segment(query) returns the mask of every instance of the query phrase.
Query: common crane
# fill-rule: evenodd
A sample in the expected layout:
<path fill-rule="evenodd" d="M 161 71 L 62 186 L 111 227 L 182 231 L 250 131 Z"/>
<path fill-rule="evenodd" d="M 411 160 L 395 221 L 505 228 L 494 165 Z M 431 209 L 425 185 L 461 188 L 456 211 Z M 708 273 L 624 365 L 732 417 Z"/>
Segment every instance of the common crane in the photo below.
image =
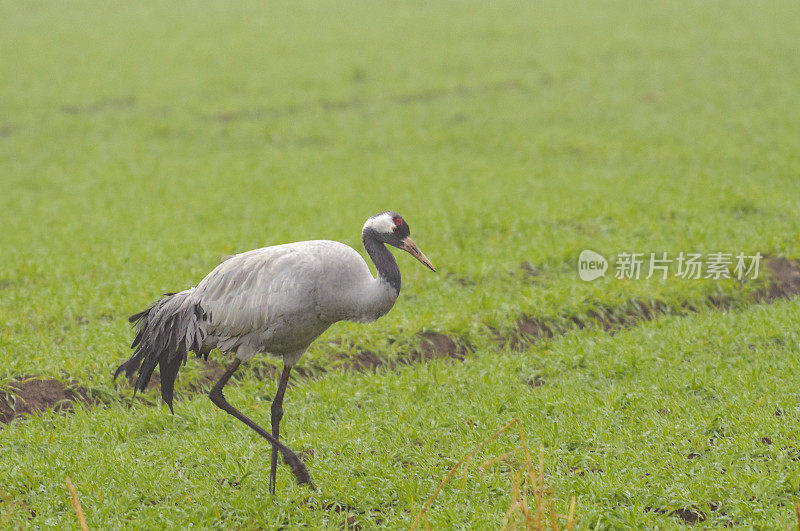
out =
<path fill-rule="evenodd" d="M 124 371 L 130 380 L 138 372 L 133 391 L 145 390 L 157 364 L 160 372 L 162 398 L 172 410 L 174 384 L 177 373 L 190 351 L 206 360 L 213 348 L 236 355 L 208 394 L 214 404 L 247 425 L 271 443 L 270 493 L 274 495 L 278 451 L 292 471 L 298 483 L 314 487 L 306 467 L 293 451 L 279 441 L 279 425 L 283 415 L 283 400 L 291 370 L 312 342 L 334 323 L 343 320 L 371 322 L 386 314 L 394 304 L 401 289 L 401 276 L 396 260 L 385 244 L 405 250 L 433 271 L 434 267 L 410 237 L 410 227 L 397 212 L 385 211 L 368 218 L 362 229 L 362 241 L 377 270 L 377 278 L 373 277 L 367 264 L 353 248 L 340 242 L 325 240 L 297 242 L 258 249 L 236 255 L 224 261 L 194 287 L 177 293 L 167 294 L 148 309 L 129 318 L 138 330 L 131 347 L 135 352 L 115 371 L 114 378 Z M 235 371 L 257 353 L 268 353 L 282 357 L 284 366 L 271 407 L 271 434 L 265 430 L 229 403 L 223 395 L 223 389 Z"/>

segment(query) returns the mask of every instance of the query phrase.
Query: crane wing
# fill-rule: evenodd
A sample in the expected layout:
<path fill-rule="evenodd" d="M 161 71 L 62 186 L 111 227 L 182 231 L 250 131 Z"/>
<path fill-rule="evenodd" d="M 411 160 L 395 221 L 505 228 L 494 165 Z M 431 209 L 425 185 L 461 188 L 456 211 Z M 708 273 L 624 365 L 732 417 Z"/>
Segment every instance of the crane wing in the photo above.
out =
<path fill-rule="evenodd" d="M 279 329 L 289 320 L 296 322 L 315 318 L 315 291 L 314 260 L 288 246 L 276 246 L 242 253 L 223 262 L 198 284 L 194 294 L 206 316 L 209 334 L 222 338 L 229 337 L 240 337 L 254 333 L 262 335 L 269 333 L 270 329 Z"/>

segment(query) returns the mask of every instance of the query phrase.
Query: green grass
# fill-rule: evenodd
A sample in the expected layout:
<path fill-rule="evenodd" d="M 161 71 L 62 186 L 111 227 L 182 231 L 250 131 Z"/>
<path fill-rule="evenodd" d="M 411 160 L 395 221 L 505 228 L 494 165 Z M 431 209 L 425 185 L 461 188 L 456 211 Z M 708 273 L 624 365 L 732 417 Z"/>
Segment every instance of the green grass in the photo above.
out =
<path fill-rule="evenodd" d="M 292 446 L 310 456 L 309 465 L 320 490 L 314 493 L 294 484 L 288 470 L 280 469 L 277 500 L 267 498 L 269 450 L 243 426 L 219 414 L 204 396 L 180 403 L 173 418 L 164 409 L 142 406 L 97 408 L 67 416 L 52 414 L 26 419 L 0 432 L 0 441 L 13 458 L 0 463 L 5 490 L 24 498 L 39 512 L 35 520 L 45 525 L 73 520 L 62 477 L 69 474 L 78 484 L 91 527 L 186 525 L 212 526 L 221 520 L 229 527 L 321 526 L 341 522 L 353 514 L 362 525 L 382 521 L 394 527 L 407 525 L 447 471 L 466 451 L 512 417 L 524 420 L 529 439 L 545 446 L 547 482 L 562 513 L 575 493 L 582 525 L 604 527 L 651 527 L 677 525 L 678 520 L 666 513 L 694 505 L 708 515 L 707 523 L 771 527 L 790 518 L 798 490 L 797 460 L 800 456 L 797 357 L 798 332 L 784 323 L 797 317 L 798 303 L 787 302 L 731 314 L 710 313 L 660 320 L 613 336 L 589 330 L 535 346 L 526 352 L 480 350 L 462 363 L 439 361 L 368 376 L 337 373 L 293 387 L 287 395 L 287 439 Z M 476 528 L 497 526 L 509 503 L 508 467 L 499 466 L 480 476 L 473 469 L 463 490 L 447 487 L 430 514 L 434 529 L 466 524 Z M 230 400 L 257 418 L 268 419 L 271 388 L 254 379 L 228 391 Z M 513 437 L 491 445 L 483 458 L 509 450 L 519 442 Z M 324 508 L 332 503 L 351 509 L 340 514 Z M 545 384 L 534 388 L 526 382 L 537 375 Z M 12 515 L 12 521 L 25 522 L 25 510 Z"/>
<path fill-rule="evenodd" d="M 800 11 L 795 3 L 703 2 L 456 3 L 164 4 L 149 2 L 114 7 L 92 2 L 0 4 L 0 127 L 0 388 L 26 374 L 76 380 L 105 404 L 67 416 L 49 414 L 20 420 L 0 430 L 0 488 L 37 512 L 0 507 L 2 525 L 76 526 L 63 480 L 68 473 L 77 485 L 91 526 L 321 526 L 344 521 L 346 515 L 324 507 L 335 502 L 356 509 L 362 525 L 406 526 L 447 471 L 470 447 L 515 416 L 524 420 L 531 444 L 545 444 L 549 480 L 562 513 L 575 493 L 583 527 L 679 527 L 674 510 L 695 505 L 708 516 L 707 524 L 771 527 L 790 521 L 800 490 L 796 473 L 798 302 L 753 307 L 751 293 L 764 282 L 659 280 L 581 282 L 576 275 L 576 255 L 587 247 L 609 256 L 622 252 L 740 252 L 800 257 L 799 56 L 795 53 Z M 435 275 L 402 255 L 403 292 L 391 314 L 371 326 L 336 324 L 301 362 L 321 378 L 299 381 L 287 392 L 285 435 L 290 446 L 306 452 L 319 493 L 297 489 L 281 468 L 277 500 L 266 495 L 268 448 L 188 386 L 200 371 L 191 363 L 177 387 L 176 416 L 142 403 L 129 410 L 130 390 L 109 375 L 127 353 L 131 332 L 125 319 L 163 293 L 190 287 L 229 253 L 295 240 L 329 237 L 360 248 L 360 228 L 367 216 L 390 207 L 409 220 L 414 238 L 440 271 Z M 698 307 L 699 314 L 669 316 L 612 336 L 592 326 L 515 353 L 496 346 L 491 328 L 508 337 L 521 313 L 558 323 L 589 322 L 592 309 L 622 308 L 632 300 Z M 430 515 L 435 528 L 498 526 L 510 500 L 510 483 L 501 468 L 446 492 Z M 473 347 L 464 363 L 434 362 L 371 375 L 320 371 L 357 346 L 391 359 L 414 347 L 423 331 L 444 332 Z M 265 424 L 273 385 L 249 375 L 229 396 Z M 710 293 L 732 302 L 728 314 L 707 309 Z M 538 374 L 547 384 L 531 389 L 524 381 Z"/>

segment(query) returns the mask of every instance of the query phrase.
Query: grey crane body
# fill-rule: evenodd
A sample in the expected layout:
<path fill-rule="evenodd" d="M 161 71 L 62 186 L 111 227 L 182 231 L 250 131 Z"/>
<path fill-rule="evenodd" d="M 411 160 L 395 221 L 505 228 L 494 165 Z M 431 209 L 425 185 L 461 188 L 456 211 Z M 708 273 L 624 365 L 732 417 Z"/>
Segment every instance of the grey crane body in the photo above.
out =
<path fill-rule="evenodd" d="M 260 351 L 283 357 L 285 363 L 293 366 L 311 343 L 333 323 L 343 320 L 370 322 L 388 313 L 399 293 L 382 277 L 373 278 L 365 261 L 353 248 L 335 241 L 319 240 L 273 246 L 235 255 L 218 266 L 194 288 L 188 290 L 187 303 L 200 305 L 205 315 L 197 324 L 197 332 L 202 338 L 202 349 L 205 353 L 215 347 L 222 351 L 236 351 L 236 356 L 244 362 Z"/>
<path fill-rule="evenodd" d="M 384 244 L 388 244 L 405 250 L 433 270 L 433 266 L 411 240 L 408 226 L 398 214 L 388 211 L 368 218 L 362 231 L 362 240 L 377 269 L 377 277 L 373 277 L 366 263 L 358 252 L 343 243 L 326 240 L 305 241 L 262 248 L 235 255 L 219 265 L 193 288 L 166 296 L 148 309 L 130 318 L 138 326 L 133 355 L 116 370 L 115 377 L 124 371 L 130 379 L 138 372 L 134 390 L 145 390 L 155 368 L 159 365 L 162 396 L 172 409 L 174 382 L 178 371 L 191 351 L 204 358 L 215 348 L 235 354 L 235 360 L 209 395 L 215 404 L 244 422 L 273 444 L 270 489 L 274 494 L 276 453 L 281 452 L 300 483 L 312 484 L 305 467 L 290 450 L 278 441 L 278 425 L 283 414 L 282 401 L 290 371 L 313 341 L 335 322 L 343 320 L 371 322 L 386 314 L 392 307 L 400 292 L 400 272 L 394 257 Z M 284 368 L 272 410 L 272 436 L 227 403 L 221 391 L 237 367 L 258 353 L 269 353 L 283 358 Z"/>

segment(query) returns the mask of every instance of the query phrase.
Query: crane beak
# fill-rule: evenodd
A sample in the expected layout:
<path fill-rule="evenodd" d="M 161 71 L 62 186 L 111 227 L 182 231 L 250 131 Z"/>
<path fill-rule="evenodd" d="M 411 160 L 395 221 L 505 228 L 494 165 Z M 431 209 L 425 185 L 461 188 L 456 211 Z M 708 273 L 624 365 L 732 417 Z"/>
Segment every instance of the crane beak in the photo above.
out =
<path fill-rule="evenodd" d="M 401 248 L 413 256 L 422 263 L 430 269 L 435 272 L 436 271 L 434 267 L 430 261 L 420 250 L 411 238 L 410 235 L 402 240 L 402 246 Z"/>

